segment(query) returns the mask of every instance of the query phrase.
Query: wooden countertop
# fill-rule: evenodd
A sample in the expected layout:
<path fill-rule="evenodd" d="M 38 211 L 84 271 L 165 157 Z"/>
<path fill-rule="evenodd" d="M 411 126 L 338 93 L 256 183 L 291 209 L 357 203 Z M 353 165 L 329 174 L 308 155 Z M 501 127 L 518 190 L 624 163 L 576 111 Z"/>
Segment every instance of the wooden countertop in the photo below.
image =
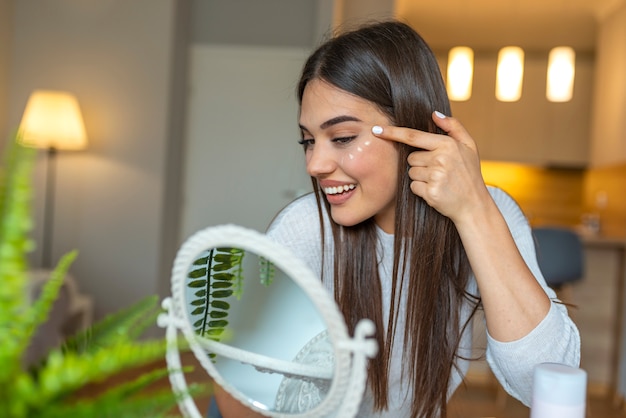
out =
<path fill-rule="evenodd" d="M 579 231 L 579 235 L 582 241 L 586 246 L 595 247 L 603 247 L 622 248 L 626 249 L 626 236 L 619 234 L 604 233 L 594 234 Z"/>

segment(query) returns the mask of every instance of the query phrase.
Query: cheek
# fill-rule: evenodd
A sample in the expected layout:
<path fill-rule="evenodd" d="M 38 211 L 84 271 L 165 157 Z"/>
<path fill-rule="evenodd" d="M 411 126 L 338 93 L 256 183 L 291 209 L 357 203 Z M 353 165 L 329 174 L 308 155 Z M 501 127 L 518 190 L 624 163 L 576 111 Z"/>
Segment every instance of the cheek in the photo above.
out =
<path fill-rule="evenodd" d="M 398 158 L 398 152 L 394 144 L 390 142 L 378 139 L 364 141 L 364 142 L 344 152 L 341 158 L 343 168 L 354 173 L 366 174 L 370 173 L 378 176 L 384 173 L 396 173 Z"/>

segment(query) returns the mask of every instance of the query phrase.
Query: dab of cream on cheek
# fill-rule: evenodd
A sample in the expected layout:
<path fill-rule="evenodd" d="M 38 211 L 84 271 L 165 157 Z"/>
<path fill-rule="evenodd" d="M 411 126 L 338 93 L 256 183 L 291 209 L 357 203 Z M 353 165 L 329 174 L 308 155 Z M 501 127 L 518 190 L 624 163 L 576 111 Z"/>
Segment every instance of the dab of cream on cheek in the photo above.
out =
<path fill-rule="evenodd" d="M 342 157 L 341 161 L 342 165 L 346 160 L 351 161 L 351 162 L 356 160 L 358 155 L 359 155 L 366 151 L 369 146 L 371 145 L 371 141 L 367 140 L 361 145 L 357 146 L 356 151 L 356 153 L 350 152 L 346 155 Z"/>

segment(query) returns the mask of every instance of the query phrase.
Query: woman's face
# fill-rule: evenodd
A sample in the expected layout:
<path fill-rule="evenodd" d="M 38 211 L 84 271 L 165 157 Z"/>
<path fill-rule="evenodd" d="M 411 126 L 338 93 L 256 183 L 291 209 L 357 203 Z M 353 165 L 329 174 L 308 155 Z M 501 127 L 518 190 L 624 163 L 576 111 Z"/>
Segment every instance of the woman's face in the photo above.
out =
<path fill-rule="evenodd" d="M 372 217 L 378 226 L 388 233 L 393 233 L 394 228 L 398 164 L 398 151 L 395 143 L 374 137 L 370 129 L 375 125 L 390 125 L 390 119 L 372 103 L 320 80 L 316 79 L 309 82 L 304 90 L 299 121 L 306 155 L 306 166 L 308 174 L 316 178 L 331 207 L 331 215 L 334 221 L 341 225 L 352 226 Z"/>

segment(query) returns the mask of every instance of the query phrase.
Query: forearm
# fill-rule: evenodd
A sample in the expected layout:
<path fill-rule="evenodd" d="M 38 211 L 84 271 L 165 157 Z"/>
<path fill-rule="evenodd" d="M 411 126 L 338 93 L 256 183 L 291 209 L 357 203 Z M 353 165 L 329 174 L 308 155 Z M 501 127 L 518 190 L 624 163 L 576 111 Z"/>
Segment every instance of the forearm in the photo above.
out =
<path fill-rule="evenodd" d="M 505 220 L 491 197 L 487 196 L 475 210 L 466 213 L 463 219 L 455 221 L 478 285 L 482 300 L 488 329 L 493 338 L 504 342 L 517 340 L 528 334 L 546 315 L 550 307 L 550 300 L 528 267 L 518 249 Z"/>

